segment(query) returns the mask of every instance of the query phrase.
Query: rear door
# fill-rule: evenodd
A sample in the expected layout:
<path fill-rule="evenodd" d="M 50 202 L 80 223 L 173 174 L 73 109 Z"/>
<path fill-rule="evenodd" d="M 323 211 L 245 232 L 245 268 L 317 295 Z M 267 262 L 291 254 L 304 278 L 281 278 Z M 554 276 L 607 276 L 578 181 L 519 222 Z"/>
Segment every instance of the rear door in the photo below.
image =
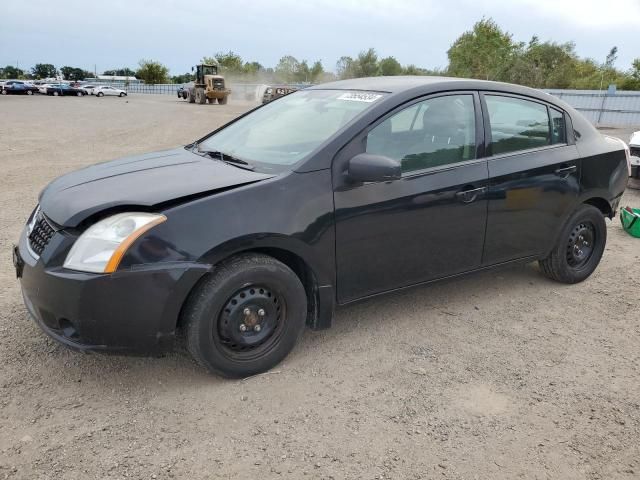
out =
<path fill-rule="evenodd" d="M 486 131 L 489 176 L 488 213 L 483 265 L 491 265 L 520 258 L 538 256 L 547 252 L 554 242 L 556 233 L 574 207 L 579 193 L 580 167 L 577 150 L 566 126 L 571 123 L 565 113 L 545 103 L 526 97 L 486 92 L 481 95 Z"/>

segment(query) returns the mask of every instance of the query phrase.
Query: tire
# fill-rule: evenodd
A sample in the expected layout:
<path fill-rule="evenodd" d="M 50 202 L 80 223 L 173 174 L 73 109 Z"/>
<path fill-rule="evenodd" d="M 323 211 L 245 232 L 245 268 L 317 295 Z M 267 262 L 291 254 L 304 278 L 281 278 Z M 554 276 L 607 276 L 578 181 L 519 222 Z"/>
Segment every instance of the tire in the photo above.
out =
<path fill-rule="evenodd" d="M 120 93 L 119 96 L 119 97 L 123 97 L 126 95 L 124 93 Z"/>
<path fill-rule="evenodd" d="M 26 93 L 28 95 L 33 95 L 33 91 L 29 90 L 27 90 Z"/>
<path fill-rule="evenodd" d="M 4 88 L 2 91 L 2 95 L 7 95 L 8 93 Z"/>
<path fill-rule="evenodd" d="M 218 99 L 218 103 L 221 105 L 223 105 L 227 104 L 228 97 L 227 96 L 223 96 L 225 97 Z"/>
<path fill-rule="evenodd" d="M 104 93 L 103 92 L 99 92 L 95 95 L 98 97 L 103 97 L 104 95 Z"/>
<path fill-rule="evenodd" d="M 59 92 L 58 91 L 54 91 L 53 94 L 55 96 L 59 96 Z"/>
<path fill-rule="evenodd" d="M 206 103 L 207 98 L 205 94 L 204 89 L 199 88 L 197 89 L 196 90 L 196 103 L 201 104 L 201 105 Z"/>
<path fill-rule="evenodd" d="M 285 358 L 293 348 L 305 326 L 307 307 L 305 290 L 297 275 L 287 266 L 273 258 L 262 254 L 243 254 L 222 263 L 196 287 L 190 296 L 183 311 L 187 348 L 197 363 L 213 373 L 232 378 L 241 378 L 267 371 Z"/>
<path fill-rule="evenodd" d="M 191 90 L 188 95 L 188 99 L 189 103 L 195 103 L 195 95 Z"/>
<path fill-rule="evenodd" d="M 75 94 L 79 97 L 82 97 L 83 95 L 83 93 L 82 92 L 78 92 Z"/>
<path fill-rule="evenodd" d="M 581 282 L 590 276 L 596 269 L 602 257 L 606 243 L 607 231 L 604 217 L 602 212 L 594 206 L 583 204 L 575 210 L 563 227 L 557 243 L 548 257 L 538 262 L 544 275 L 559 282 L 570 284 Z"/>

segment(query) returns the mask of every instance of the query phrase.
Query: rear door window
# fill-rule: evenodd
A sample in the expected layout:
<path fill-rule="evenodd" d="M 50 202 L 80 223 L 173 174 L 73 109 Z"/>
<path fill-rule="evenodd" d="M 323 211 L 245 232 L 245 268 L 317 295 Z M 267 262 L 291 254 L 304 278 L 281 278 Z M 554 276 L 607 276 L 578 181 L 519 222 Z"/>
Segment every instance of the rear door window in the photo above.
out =
<path fill-rule="evenodd" d="M 491 153 L 494 155 L 543 147 L 551 144 L 551 135 L 549 117 L 546 105 L 535 102 L 517 98 L 493 95 L 484 95 L 490 120 L 491 138 Z"/>

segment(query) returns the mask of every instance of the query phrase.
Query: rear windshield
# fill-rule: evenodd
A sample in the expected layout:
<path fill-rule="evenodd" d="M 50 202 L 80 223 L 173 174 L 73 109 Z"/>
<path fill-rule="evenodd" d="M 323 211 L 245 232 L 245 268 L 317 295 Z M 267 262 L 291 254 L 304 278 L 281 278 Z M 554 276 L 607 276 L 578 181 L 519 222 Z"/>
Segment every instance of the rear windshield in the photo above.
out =
<path fill-rule="evenodd" d="M 318 147 L 358 115 L 369 108 L 384 95 L 382 93 L 321 90 L 301 90 L 281 98 L 260 108 L 201 142 L 197 147 L 202 151 L 216 151 L 231 155 L 255 165 L 257 170 L 270 171 L 279 171 L 298 162 Z"/>

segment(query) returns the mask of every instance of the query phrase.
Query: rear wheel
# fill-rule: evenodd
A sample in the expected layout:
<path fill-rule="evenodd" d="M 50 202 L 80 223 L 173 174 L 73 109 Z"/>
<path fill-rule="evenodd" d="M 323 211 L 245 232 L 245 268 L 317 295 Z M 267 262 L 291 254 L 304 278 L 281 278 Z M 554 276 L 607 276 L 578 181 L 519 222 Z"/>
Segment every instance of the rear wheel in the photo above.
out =
<path fill-rule="evenodd" d="M 27 95 L 33 95 L 33 91 L 32 90 L 28 90 L 26 91 Z"/>
<path fill-rule="evenodd" d="M 76 94 L 78 97 L 82 97 L 83 95 L 84 94 L 80 91 L 79 90 Z"/>
<path fill-rule="evenodd" d="M 59 92 L 58 91 L 54 91 L 53 94 L 55 96 L 59 96 Z"/>
<path fill-rule="evenodd" d="M 197 362 L 210 371 L 229 377 L 245 377 L 266 371 L 279 363 L 293 348 L 305 325 L 307 305 L 305 290 L 296 274 L 287 266 L 269 256 L 258 254 L 245 254 L 223 262 L 196 289 L 189 298 L 183 315 L 185 320 L 187 348 Z"/>
<path fill-rule="evenodd" d="M 2 90 L 2 95 L 6 95 L 8 94 L 7 90 L 3 89 Z"/>
<path fill-rule="evenodd" d="M 548 257 L 538 262 L 542 271 L 547 277 L 560 282 L 571 284 L 581 282 L 587 278 L 594 272 L 602 257 L 606 243 L 607 232 L 604 217 L 601 211 L 595 207 L 586 204 L 580 206 L 571 216 L 564 226 L 558 242 Z"/>
<path fill-rule="evenodd" d="M 124 97 L 125 95 L 124 91 L 123 93 L 122 91 L 119 95 L 119 97 Z"/>
<path fill-rule="evenodd" d="M 95 95 L 98 97 L 100 97 L 104 96 L 104 93 L 103 92 L 99 92 Z"/>

